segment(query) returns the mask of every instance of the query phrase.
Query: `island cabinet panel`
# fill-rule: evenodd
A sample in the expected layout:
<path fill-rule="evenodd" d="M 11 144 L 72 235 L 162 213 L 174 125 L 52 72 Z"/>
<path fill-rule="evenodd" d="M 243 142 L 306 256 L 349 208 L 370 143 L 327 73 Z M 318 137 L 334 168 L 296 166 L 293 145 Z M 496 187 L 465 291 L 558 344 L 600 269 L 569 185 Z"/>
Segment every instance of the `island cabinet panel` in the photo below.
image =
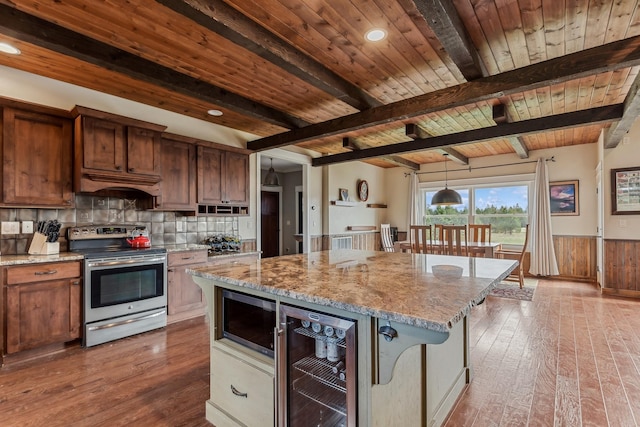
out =
<path fill-rule="evenodd" d="M 167 276 L 168 298 L 168 317 L 167 322 L 171 323 L 195 317 L 204 315 L 206 303 L 203 296 L 202 289 L 193 281 L 193 277 L 185 272 L 189 268 L 193 268 L 205 265 L 207 261 L 207 249 L 175 252 L 168 254 L 168 272 Z"/>
<path fill-rule="evenodd" d="M 199 208 L 198 214 L 215 214 L 248 215 L 249 191 L 249 155 L 245 152 L 238 152 L 202 145 L 198 147 L 197 162 L 197 197 Z"/>
<path fill-rule="evenodd" d="M 166 127 L 77 106 L 72 113 L 76 115 L 74 136 L 75 142 L 74 189 L 77 191 L 92 192 L 105 189 L 126 187 L 140 190 L 154 196 L 160 196 L 161 164 L 161 133 Z"/>
<path fill-rule="evenodd" d="M 162 172 L 162 196 L 159 208 L 164 209 L 187 211 L 195 211 L 196 205 L 196 146 L 192 143 L 182 141 L 175 138 L 162 137 L 162 152 L 161 156 Z"/>
<path fill-rule="evenodd" d="M 2 179 L 3 205 L 22 206 L 61 207 L 68 208 L 73 207 L 74 201 L 72 191 L 72 120 L 67 118 L 10 108 L 3 109 L 2 137 L 3 163 Z"/>
<path fill-rule="evenodd" d="M 68 342 L 81 337 L 81 270 L 79 262 L 60 262 L 62 263 L 41 264 L 30 266 L 7 267 L 4 272 L 6 293 L 6 355 L 51 344 Z"/>

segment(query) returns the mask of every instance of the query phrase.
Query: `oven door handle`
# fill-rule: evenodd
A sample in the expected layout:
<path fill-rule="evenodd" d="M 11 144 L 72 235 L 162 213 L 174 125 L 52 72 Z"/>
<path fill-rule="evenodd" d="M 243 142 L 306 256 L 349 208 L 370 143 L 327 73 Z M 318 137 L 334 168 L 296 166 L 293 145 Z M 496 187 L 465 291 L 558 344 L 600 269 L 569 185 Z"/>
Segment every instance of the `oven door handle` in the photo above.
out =
<path fill-rule="evenodd" d="M 140 259 L 119 260 L 101 261 L 88 261 L 87 265 L 90 267 L 99 267 L 116 266 L 130 264 L 145 264 L 153 262 L 161 262 L 165 261 L 166 257 L 164 255 L 159 257 Z"/>
<path fill-rule="evenodd" d="M 121 321 L 114 322 L 103 325 L 97 326 L 88 326 L 87 330 L 92 331 L 101 330 L 133 323 L 140 321 L 149 319 L 160 316 L 166 314 L 166 309 L 161 311 L 157 312 L 143 316 L 125 320 Z"/>

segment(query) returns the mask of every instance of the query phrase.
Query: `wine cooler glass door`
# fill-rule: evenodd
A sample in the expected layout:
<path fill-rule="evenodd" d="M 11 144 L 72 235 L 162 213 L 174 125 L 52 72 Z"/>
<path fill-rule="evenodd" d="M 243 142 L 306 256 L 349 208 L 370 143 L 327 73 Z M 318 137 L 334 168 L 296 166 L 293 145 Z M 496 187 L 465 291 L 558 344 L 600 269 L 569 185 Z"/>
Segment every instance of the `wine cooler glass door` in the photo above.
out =
<path fill-rule="evenodd" d="M 335 427 L 356 427 L 356 368 L 355 321 L 327 315 L 281 304 L 280 317 L 285 334 L 283 353 L 279 358 L 280 409 L 286 415 L 282 417 L 288 427 L 328 426 Z"/>

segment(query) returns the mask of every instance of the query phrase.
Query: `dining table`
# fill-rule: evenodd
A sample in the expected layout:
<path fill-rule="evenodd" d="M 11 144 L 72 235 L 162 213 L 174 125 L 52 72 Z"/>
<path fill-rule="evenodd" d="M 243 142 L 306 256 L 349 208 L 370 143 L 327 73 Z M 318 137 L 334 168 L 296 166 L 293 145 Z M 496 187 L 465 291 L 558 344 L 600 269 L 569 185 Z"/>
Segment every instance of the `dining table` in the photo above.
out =
<path fill-rule="evenodd" d="M 467 242 L 467 247 L 471 249 L 483 249 L 486 258 L 493 258 L 495 251 L 501 249 L 501 242 Z M 411 243 L 408 239 L 403 241 L 398 241 L 394 242 L 394 252 L 411 252 Z M 432 245 L 436 247 L 442 245 L 442 241 L 433 241 Z"/>

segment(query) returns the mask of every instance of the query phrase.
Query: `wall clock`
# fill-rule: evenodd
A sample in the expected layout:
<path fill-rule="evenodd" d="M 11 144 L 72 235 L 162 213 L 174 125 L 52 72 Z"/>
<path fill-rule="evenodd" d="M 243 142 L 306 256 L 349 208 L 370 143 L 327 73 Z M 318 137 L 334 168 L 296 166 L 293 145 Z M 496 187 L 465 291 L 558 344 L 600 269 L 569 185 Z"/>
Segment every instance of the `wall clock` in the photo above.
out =
<path fill-rule="evenodd" d="M 358 192 L 358 196 L 361 201 L 367 201 L 369 193 L 369 189 L 368 184 L 366 180 L 360 180 L 358 183 L 357 190 Z"/>

